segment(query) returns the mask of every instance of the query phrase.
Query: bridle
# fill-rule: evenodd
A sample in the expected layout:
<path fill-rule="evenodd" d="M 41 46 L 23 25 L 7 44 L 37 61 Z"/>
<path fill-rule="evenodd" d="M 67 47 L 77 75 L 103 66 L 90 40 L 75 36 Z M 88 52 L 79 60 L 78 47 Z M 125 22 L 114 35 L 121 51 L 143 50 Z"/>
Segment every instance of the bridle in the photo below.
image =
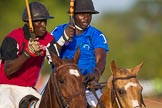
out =
<path fill-rule="evenodd" d="M 56 77 L 57 71 L 58 73 L 60 69 L 68 66 L 73 66 L 77 67 L 77 65 L 72 63 L 67 63 L 69 64 L 65 64 L 61 65 L 55 69 L 54 76 L 54 80 L 53 84 L 55 87 L 54 86 L 55 90 L 54 90 L 59 104 L 60 106 L 60 108 L 69 108 L 69 104 L 72 100 L 74 98 L 78 96 L 84 96 L 84 92 L 79 91 L 81 92 L 76 92 L 71 96 L 67 98 L 65 98 L 62 94 L 60 90 L 60 88 L 58 84 L 58 82 Z"/>
<path fill-rule="evenodd" d="M 133 76 L 123 77 L 114 77 L 113 75 L 112 84 L 112 91 L 111 96 L 112 100 L 111 98 L 112 104 L 112 106 L 115 101 L 116 101 L 118 108 L 123 108 L 121 103 L 119 99 L 119 96 L 117 94 L 117 90 L 115 86 L 115 81 L 118 80 L 125 80 L 133 78 L 136 78 L 136 76 L 135 76 L 131 75 Z M 144 106 L 145 108 L 146 106 L 144 103 L 142 93 L 141 94 L 141 102 Z"/>

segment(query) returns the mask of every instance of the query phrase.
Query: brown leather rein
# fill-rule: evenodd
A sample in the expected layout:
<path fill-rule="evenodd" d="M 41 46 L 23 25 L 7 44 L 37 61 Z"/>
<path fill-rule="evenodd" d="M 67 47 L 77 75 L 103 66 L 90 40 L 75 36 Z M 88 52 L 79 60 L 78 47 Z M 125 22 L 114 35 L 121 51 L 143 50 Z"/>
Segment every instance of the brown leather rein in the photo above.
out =
<path fill-rule="evenodd" d="M 118 80 L 125 80 L 133 78 L 136 78 L 136 76 L 130 76 L 126 77 L 116 77 L 114 78 L 113 76 L 112 83 L 112 91 L 111 95 L 112 99 L 111 98 L 112 104 L 112 106 L 115 101 L 116 101 L 116 102 L 118 106 L 118 108 L 123 108 L 119 99 L 119 95 L 118 97 L 117 92 L 115 85 L 115 81 Z M 145 107 L 146 107 L 145 102 L 144 104 L 142 93 L 141 94 L 141 102 L 144 106 Z"/>
<path fill-rule="evenodd" d="M 65 99 L 65 98 L 62 94 L 60 90 L 60 88 L 58 84 L 58 81 L 56 80 L 57 78 L 56 77 L 56 73 L 59 72 L 60 69 L 65 67 L 68 66 L 73 66 L 77 67 L 78 70 L 78 68 L 76 64 L 68 63 L 69 64 L 64 64 L 56 68 L 55 72 L 54 73 L 54 81 L 53 85 L 55 86 L 55 92 L 58 102 L 60 106 L 60 108 L 69 108 L 69 104 L 73 98 L 78 97 L 76 96 L 84 95 L 83 92 L 76 92 L 71 96 Z"/>

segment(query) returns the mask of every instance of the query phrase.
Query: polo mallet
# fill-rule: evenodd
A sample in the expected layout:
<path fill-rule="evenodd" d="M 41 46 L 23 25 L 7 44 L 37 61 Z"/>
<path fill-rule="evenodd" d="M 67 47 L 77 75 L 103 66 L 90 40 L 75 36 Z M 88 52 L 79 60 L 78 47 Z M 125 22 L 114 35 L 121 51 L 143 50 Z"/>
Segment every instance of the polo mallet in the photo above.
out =
<path fill-rule="evenodd" d="M 31 14 L 28 0 L 24 0 L 26 1 L 26 5 L 28 17 L 29 25 L 30 33 L 32 40 L 36 39 L 36 36 L 34 32 L 34 28 L 33 27 Z M 36 52 L 36 55 L 40 55 L 44 53 L 43 51 L 39 52 Z"/>
<path fill-rule="evenodd" d="M 74 7 L 75 9 L 74 5 L 75 7 L 74 3 L 75 5 L 75 0 L 70 0 L 70 11 L 69 9 L 70 15 L 70 24 L 75 26 L 74 15 Z M 70 38 L 69 41 L 72 41 L 72 38 Z"/>
<path fill-rule="evenodd" d="M 74 15 L 74 4 L 75 0 L 70 0 L 70 24 L 75 24 L 74 17 L 73 19 Z"/>
<path fill-rule="evenodd" d="M 34 30 L 32 22 L 31 14 L 28 0 L 24 0 L 26 1 L 26 5 L 28 17 L 29 23 L 29 27 L 31 35 L 31 38 L 34 39 L 36 38 L 34 31 Z"/>

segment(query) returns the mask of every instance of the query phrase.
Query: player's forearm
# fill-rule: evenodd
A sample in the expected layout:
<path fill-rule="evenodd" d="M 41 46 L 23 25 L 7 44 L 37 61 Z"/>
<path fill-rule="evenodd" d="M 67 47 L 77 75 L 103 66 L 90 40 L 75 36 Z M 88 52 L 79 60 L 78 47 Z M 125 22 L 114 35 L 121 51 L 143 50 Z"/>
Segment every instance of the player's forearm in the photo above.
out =
<path fill-rule="evenodd" d="M 5 61 L 4 68 L 5 73 L 8 77 L 9 76 L 13 74 L 21 68 L 21 67 L 28 58 L 23 54 L 18 58 L 13 60 L 11 60 Z"/>
<path fill-rule="evenodd" d="M 99 48 L 95 50 L 96 62 L 96 67 L 94 68 L 98 68 L 95 70 L 98 70 L 100 75 L 102 75 L 103 71 L 104 73 L 106 62 L 106 51 L 103 49 Z"/>

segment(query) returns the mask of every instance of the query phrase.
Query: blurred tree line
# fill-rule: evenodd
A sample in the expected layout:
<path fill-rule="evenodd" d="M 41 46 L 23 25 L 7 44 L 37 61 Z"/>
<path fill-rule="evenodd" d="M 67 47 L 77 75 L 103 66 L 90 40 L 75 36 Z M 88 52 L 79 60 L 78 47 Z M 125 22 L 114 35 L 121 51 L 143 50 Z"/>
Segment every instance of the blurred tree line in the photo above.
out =
<path fill-rule="evenodd" d="M 119 64 L 120 65 L 124 67 L 131 67 L 135 66 L 141 62 L 143 61 L 144 65 L 140 73 L 139 72 L 139 77 L 142 79 L 152 79 L 156 77 L 161 78 L 162 78 L 162 66 L 161 61 L 162 55 L 162 51 L 160 47 L 162 46 L 162 42 L 161 44 L 162 39 L 161 34 L 162 36 L 162 1 L 158 0 L 139 0 L 135 6 L 131 9 L 126 12 L 122 13 L 106 13 L 106 15 L 102 17 L 104 18 L 99 20 L 101 21 L 101 22 L 99 26 L 105 31 L 109 31 L 107 32 L 106 32 L 109 39 L 110 51 L 108 55 L 108 62 L 112 60 L 110 59 L 116 59 Z M 107 23 L 106 29 L 104 25 L 106 24 Z"/>
<path fill-rule="evenodd" d="M 0 3 L 0 14 L 1 12 L 0 21 L 0 26 L 1 24 L 0 31 L 0 36 L 1 34 L 0 41 L 1 44 L 2 40 L 6 34 L 7 34 L 12 30 L 15 28 L 20 27 L 22 27 L 24 23 L 23 24 L 22 18 L 22 14 L 25 7 L 26 6 L 25 1 L 26 0 L 15 0 L 5 1 L 1 0 Z M 51 31 L 56 25 L 69 21 L 67 11 L 69 3 L 69 0 L 49 0 L 51 1 L 43 0 L 29 0 L 29 3 L 35 1 L 39 1 L 43 3 L 48 9 L 50 14 L 56 18 L 48 20 L 48 24 L 47 27 L 48 31 Z"/>
<path fill-rule="evenodd" d="M 162 46 L 162 7 L 162 0 L 138 0 L 137 4 L 129 10 L 124 12 L 106 12 L 96 21 L 92 21 L 92 25 L 96 26 L 98 28 L 107 36 L 109 44 L 110 51 L 108 51 L 106 68 L 101 80 L 106 80 L 110 74 L 110 70 L 109 67 L 111 60 L 115 60 L 117 64 L 121 67 L 125 67 L 129 68 L 133 67 L 142 62 L 144 62 L 144 65 L 138 76 L 141 79 L 147 79 L 162 78 L 162 65 L 161 61 L 162 55 L 162 51 L 160 47 Z M 21 19 L 22 13 L 25 6 L 25 0 L 16 0 L 4 1 L 0 0 L 0 14 L 1 12 L 0 21 L 0 45 L 5 35 L 9 33 L 13 28 L 22 27 L 23 23 Z M 56 25 L 64 23 L 68 21 L 69 19 L 67 12 L 69 5 L 69 0 L 29 0 L 29 2 L 34 1 L 40 1 L 44 3 L 47 7 L 51 15 L 55 16 L 56 19 L 48 20 L 48 24 L 47 28 L 50 32 Z M 51 66 L 49 66 L 45 60 L 45 65 L 42 69 L 43 73 L 50 72 L 50 69 L 46 69 Z"/>

